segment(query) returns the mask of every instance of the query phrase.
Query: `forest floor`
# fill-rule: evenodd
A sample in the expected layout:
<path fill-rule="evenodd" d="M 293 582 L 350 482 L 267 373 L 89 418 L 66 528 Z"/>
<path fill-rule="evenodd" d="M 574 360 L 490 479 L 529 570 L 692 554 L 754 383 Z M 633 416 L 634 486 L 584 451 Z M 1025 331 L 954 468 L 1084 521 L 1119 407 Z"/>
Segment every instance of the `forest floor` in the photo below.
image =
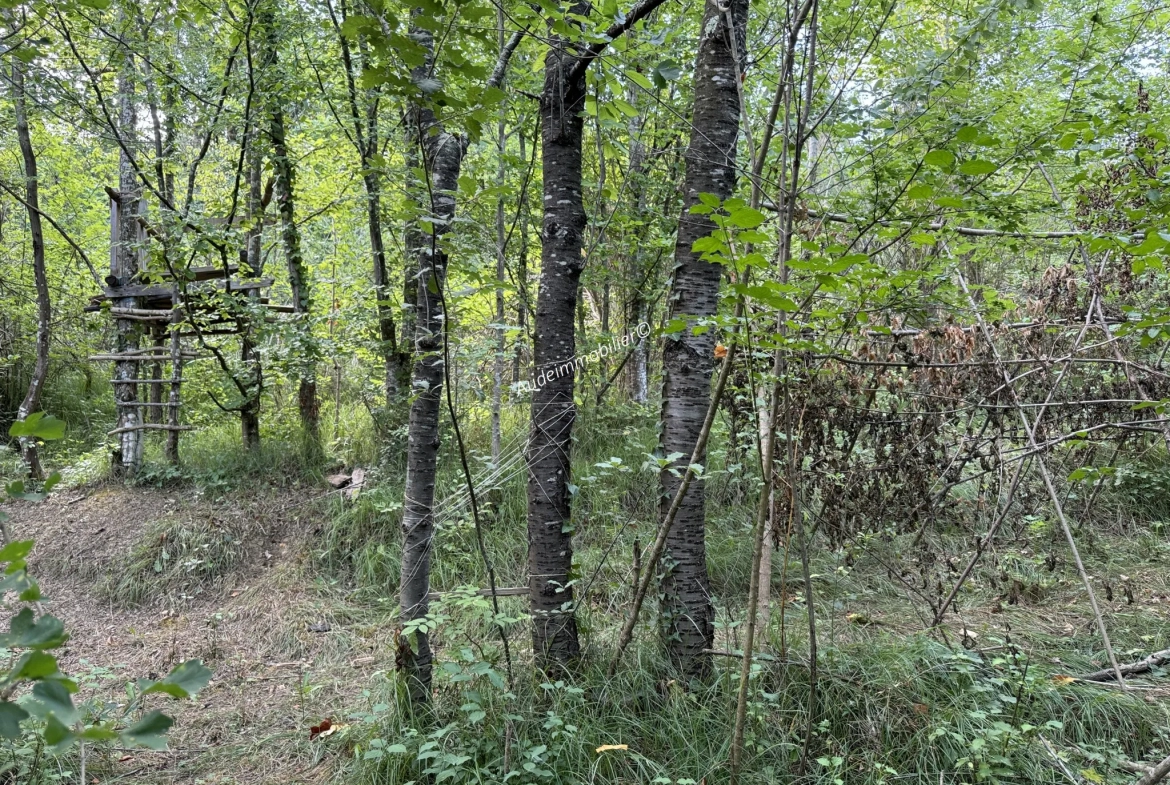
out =
<path fill-rule="evenodd" d="M 308 739 L 309 727 L 328 716 L 339 717 L 376 670 L 393 667 L 392 630 L 362 625 L 360 618 L 345 615 L 329 590 L 308 577 L 307 544 L 321 518 L 317 499 L 325 490 L 308 488 L 235 492 L 217 499 L 204 498 L 187 487 L 168 491 L 106 484 L 56 493 L 42 504 L 7 504 L 12 536 L 39 541 L 29 566 L 43 587 L 45 611 L 61 618 L 72 638 L 59 656 L 61 669 L 82 682 L 79 699 L 118 700 L 130 680 L 161 677 L 179 662 L 198 657 L 214 671 L 213 681 L 191 702 L 159 701 L 156 706 L 176 718 L 168 752 L 113 749 L 87 762 L 93 783 L 311 783 L 329 781 L 330 763 Z"/>
<path fill-rule="evenodd" d="M 60 657 L 62 670 L 81 680 L 80 700 L 117 701 L 130 680 L 159 676 L 188 658 L 200 658 L 215 672 L 212 682 L 194 701 L 156 705 L 176 718 L 168 751 L 105 749 L 88 760 L 91 783 L 256 785 L 337 782 L 350 754 L 345 741 L 310 739 L 310 728 L 329 717 L 337 724 L 381 695 L 394 668 L 393 597 L 374 601 L 322 567 L 317 556 L 323 528 L 336 508 L 328 487 L 305 482 L 281 487 L 262 486 L 215 495 L 185 484 L 164 489 L 103 484 L 60 490 L 42 504 L 6 504 L 12 536 L 38 540 L 30 569 L 43 585 L 46 611 L 61 618 L 72 638 Z M 958 614 L 951 614 L 948 628 L 951 646 L 990 652 L 1020 645 L 1048 678 L 1057 673 L 1080 674 L 1104 664 L 1084 590 L 1059 539 L 1047 534 L 1040 542 L 988 555 L 990 569 L 976 571 Z M 906 586 L 926 579 L 893 580 L 880 561 L 863 552 L 846 566 L 839 556 L 820 556 L 814 565 L 827 690 L 838 677 L 842 688 L 904 698 L 903 721 L 914 727 L 926 698 L 906 697 L 916 686 L 889 668 L 888 684 L 868 682 L 864 663 L 847 659 L 859 650 L 886 651 L 923 636 L 922 606 Z M 1086 544 L 1084 551 L 1123 663 L 1170 645 L 1170 538 L 1145 532 L 1140 537 L 1123 534 Z M 1138 683 L 1150 726 L 1163 728 L 1170 713 L 1170 682 L 1163 676 Z M 789 575 L 790 647 L 802 651 L 800 587 Z M 591 598 L 598 618 L 620 607 L 625 588 L 620 580 Z M 969 541 L 931 569 L 953 572 L 969 554 Z M 737 649 L 737 624 L 721 624 L 719 646 Z M 1082 722 L 1083 704 L 1069 697 L 1066 721 Z M 1088 701 L 1114 690 L 1088 685 L 1075 688 Z M 743 535 L 733 530 L 713 535 L 712 549 Z M 619 619 L 606 617 L 604 626 L 616 628 Z M 1095 732 L 1084 718 L 1086 740 Z M 731 656 L 719 666 L 739 665 Z"/>

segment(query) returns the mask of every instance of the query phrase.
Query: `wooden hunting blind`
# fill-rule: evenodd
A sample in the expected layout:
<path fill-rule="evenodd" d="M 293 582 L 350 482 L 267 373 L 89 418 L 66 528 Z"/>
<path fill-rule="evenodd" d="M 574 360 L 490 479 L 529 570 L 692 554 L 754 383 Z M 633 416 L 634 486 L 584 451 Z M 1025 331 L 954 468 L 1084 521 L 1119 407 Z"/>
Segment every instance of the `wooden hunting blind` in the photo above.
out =
<path fill-rule="evenodd" d="M 263 292 L 274 284 L 272 278 L 259 277 L 259 271 L 246 270 L 242 276 L 238 265 L 172 267 L 162 272 L 147 270 L 148 227 L 138 207 L 120 215 L 121 193 L 108 188 L 111 199 L 111 271 L 100 294 L 93 296 L 84 311 L 105 313 L 114 321 L 115 349 L 89 357 L 90 361 L 113 364 L 112 383 L 118 420 L 108 435 L 119 437 L 113 463 L 118 473 L 133 474 L 141 464 L 146 431 L 165 432 L 165 456 L 170 463 L 178 463 L 179 434 L 194 427 L 182 424 L 181 410 L 185 363 L 208 355 L 199 352 L 208 337 L 241 334 L 249 329 L 242 305 L 259 305 L 271 311 L 292 312 L 292 307 L 273 304 Z M 128 214 L 134 216 L 133 227 L 124 226 L 121 219 Z"/>

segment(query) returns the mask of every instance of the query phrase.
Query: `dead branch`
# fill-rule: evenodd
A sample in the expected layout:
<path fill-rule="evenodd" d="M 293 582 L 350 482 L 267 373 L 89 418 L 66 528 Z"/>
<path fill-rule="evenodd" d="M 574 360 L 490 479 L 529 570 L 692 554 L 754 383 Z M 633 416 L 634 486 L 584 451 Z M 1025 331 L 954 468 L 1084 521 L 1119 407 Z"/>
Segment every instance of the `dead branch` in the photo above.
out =
<path fill-rule="evenodd" d="M 1170 648 L 1154 653 L 1137 662 L 1120 666 L 1119 669 L 1122 676 L 1130 676 L 1148 672 L 1154 668 L 1170 662 Z M 1116 680 L 1116 674 L 1112 667 L 1078 677 L 1081 680 L 1099 682 Z"/>

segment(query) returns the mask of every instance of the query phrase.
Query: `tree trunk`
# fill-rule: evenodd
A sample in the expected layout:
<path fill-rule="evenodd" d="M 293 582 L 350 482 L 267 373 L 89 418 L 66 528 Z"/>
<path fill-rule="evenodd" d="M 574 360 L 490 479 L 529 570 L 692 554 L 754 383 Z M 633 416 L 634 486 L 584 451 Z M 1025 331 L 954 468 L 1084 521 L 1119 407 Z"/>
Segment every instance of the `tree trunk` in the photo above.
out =
<path fill-rule="evenodd" d="M 640 113 L 629 119 L 629 163 L 627 177 L 631 179 L 632 206 L 635 220 L 641 222 L 645 212 L 645 201 L 646 149 L 641 137 L 645 121 Z M 631 401 L 640 404 L 646 404 L 649 395 L 648 374 L 648 356 L 646 340 L 639 332 L 631 352 L 629 372 Z M 632 331 L 648 320 L 647 305 L 642 285 L 637 285 L 633 291 L 629 309 L 627 327 Z M 631 246 L 628 280 L 636 283 L 645 280 L 647 275 L 643 268 L 644 262 L 640 244 L 635 242 Z M 636 107 L 637 97 L 636 88 L 631 84 L 626 100 Z"/>
<path fill-rule="evenodd" d="M 33 254 L 33 272 L 37 301 L 37 328 L 35 344 L 35 364 L 26 394 L 17 411 L 17 420 L 23 420 L 39 409 L 41 394 L 48 372 L 52 311 L 46 269 L 44 240 L 39 209 L 39 195 L 37 161 L 31 141 L 26 109 L 24 78 L 24 65 L 19 57 L 12 57 L 12 91 L 18 141 L 23 158 L 25 179 L 25 194 Z M 21 452 L 30 477 L 34 479 L 44 479 L 35 438 L 20 437 Z"/>
<path fill-rule="evenodd" d="M 312 334 L 310 315 L 312 310 L 311 287 L 308 270 L 302 253 L 300 233 L 295 218 L 295 170 L 287 145 L 279 75 L 271 72 L 277 69 L 279 39 L 274 12 L 270 6 L 263 14 L 263 23 L 266 28 L 266 66 L 269 71 L 268 120 L 277 203 L 281 221 L 281 233 L 293 298 L 294 316 L 298 333 L 295 351 L 299 354 L 294 365 L 299 378 L 298 403 L 302 428 L 312 450 L 320 450 L 320 415 L 317 388 L 317 349 Z"/>
<path fill-rule="evenodd" d="M 496 319 L 496 353 L 493 366 L 493 382 L 491 408 L 491 453 L 493 467 L 499 467 L 501 458 L 502 438 L 501 416 L 504 380 L 506 339 L 504 286 L 506 275 L 506 259 L 505 206 L 503 194 L 506 173 L 505 156 L 507 143 L 506 126 L 506 108 L 501 106 L 497 129 L 497 186 L 501 192 L 497 198 L 495 218 L 496 242 L 496 268 L 497 286 L 495 291 Z M 505 46 L 505 15 L 502 5 L 497 8 L 498 46 L 502 56 Z"/>
<path fill-rule="evenodd" d="M 241 361 L 244 366 L 244 381 L 245 395 L 240 407 L 241 438 L 245 449 L 251 452 L 259 449 L 261 445 L 260 423 L 261 399 L 263 388 L 263 372 L 262 361 L 253 339 L 253 329 L 249 319 L 246 315 L 241 326 Z M 243 277 L 248 278 L 259 278 L 263 271 L 262 237 L 265 212 L 262 182 L 262 153 L 260 147 L 260 133 L 254 129 L 248 142 L 248 192 L 247 205 L 250 224 L 245 240 Z M 258 290 L 249 290 L 249 300 L 258 299 Z"/>
<path fill-rule="evenodd" d="M 443 332 L 446 328 L 443 294 L 449 257 L 441 246 L 442 236 L 449 230 L 456 208 L 455 196 L 464 150 L 463 140 L 445 131 L 430 108 L 417 104 L 411 108 L 414 131 L 427 182 L 419 185 L 421 201 L 430 207 L 422 213 L 430 219 L 429 232 L 417 226 L 410 232 L 412 258 L 417 262 L 413 388 L 415 395 L 410 408 L 402 531 L 403 539 L 401 562 L 398 660 L 412 709 L 418 711 L 429 705 L 432 659 L 428 634 L 419 630 L 409 631 L 413 623 L 425 617 L 429 611 L 430 559 L 434 528 L 433 509 L 437 455 L 440 444 L 439 422 L 444 379 Z M 428 49 L 428 63 L 415 71 L 416 75 L 429 74 L 434 41 L 430 32 L 416 27 L 410 35 Z"/>
<path fill-rule="evenodd" d="M 390 302 L 390 294 L 380 210 L 381 196 L 381 175 L 373 159 L 378 152 L 379 136 L 377 112 L 377 89 L 367 90 L 365 112 L 359 107 L 359 95 L 355 74 L 356 67 L 349 41 L 342 31 L 342 25 L 348 16 L 347 3 L 341 2 L 342 19 L 339 25 L 330 4 L 329 10 L 338 38 L 346 78 L 347 94 L 354 135 L 353 140 L 358 152 L 363 172 L 363 182 L 367 197 L 366 206 L 378 324 L 379 345 L 385 367 L 383 382 L 385 401 L 388 408 L 403 400 L 410 391 L 405 388 L 397 340 L 397 331 Z M 359 39 L 359 48 L 364 60 L 367 54 L 364 42 Z"/>
<path fill-rule="evenodd" d="M 120 154 L 118 199 L 112 201 L 112 234 L 111 273 L 119 287 L 129 284 L 139 270 L 139 255 L 136 246 L 140 235 L 136 219 L 140 209 L 141 193 L 133 164 L 125 149 Z M 128 429 L 118 435 L 119 447 L 114 453 L 112 471 L 115 476 L 126 477 L 134 475 L 141 463 L 143 437 L 141 409 L 138 405 L 138 385 L 125 382 L 136 378 L 146 370 L 133 361 L 117 361 L 114 368 L 117 429 Z M 135 78 L 133 60 L 126 52 L 118 80 L 119 134 L 126 148 L 132 149 L 136 137 Z M 141 333 L 139 323 L 125 318 L 115 321 L 115 350 L 118 354 L 137 351 L 140 347 Z M 126 297 L 113 300 L 112 306 L 122 308 L 137 308 L 137 298 Z"/>
<path fill-rule="evenodd" d="M 543 206 L 541 271 L 534 327 L 533 361 L 536 387 L 532 397 L 531 432 L 528 453 L 528 525 L 530 610 L 533 621 L 533 649 L 537 662 L 547 667 L 567 664 L 580 654 L 570 574 L 572 567 L 571 501 L 569 491 L 572 426 L 575 418 L 574 385 L 576 338 L 574 320 L 583 265 L 582 237 L 586 222 L 582 193 L 582 163 L 583 109 L 586 90 L 586 69 L 573 67 L 577 62 L 563 39 L 553 37 L 545 63 L 545 80 L 540 105 L 542 124 Z M 584 13 L 589 6 L 578 2 L 571 12 Z"/>
<path fill-rule="evenodd" d="M 710 234 L 717 227 L 707 215 L 692 215 L 689 209 L 699 203 L 699 194 L 709 193 L 724 201 L 733 193 L 736 181 L 736 152 L 740 112 L 738 74 L 725 14 L 713 0 L 706 1 L 694 79 L 695 91 L 691 141 L 687 153 L 683 204 L 676 243 L 670 318 L 685 318 L 690 325 L 717 314 L 722 267 L 704 260 L 691 247 L 696 240 Z M 704 482 L 691 483 L 667 540 L 662 579 L 661 626 L 670 658 L 681 672 L 696 679 L 710 675 L 714 616 L 711 602 L 705 554 Z M 710 329 L 697 336 L 689 328 L 666 339 L 663 346 L 663 382 L 660 447 L 663 455 L 680 454 L 688 461 L 699 436 L 709 402 L 711 377 L 714 364 L 715 334 Z M 740 53 L 744 49 L 747 0 L 732 0 L 730 8 Z M 662 497 L 659 514 L 664 516 L 681 480 L 668 470 L 660 474 Z M 686 470 L 676 461 L 672 468 Z"/>
<path fill-rule="evenodd" d="M 517 314 L 517 324 L 520 337 L 515 346 L 512 376 L 513 383 L 519 383 L 524 376 L 523 369 L 524 360 L 523 353 L 527 333 L 528 317 L 528 267 L 527 263 L 528 247 L 528 223 L 527 194 L 523 193 L 523 199 L 517 203 L 520 243 L 517 262 L 516 283 L 518 291 Z M 519 153 L 521 161 L 527 161 L 526 138 L 522 127 L 518 131 Z"/>

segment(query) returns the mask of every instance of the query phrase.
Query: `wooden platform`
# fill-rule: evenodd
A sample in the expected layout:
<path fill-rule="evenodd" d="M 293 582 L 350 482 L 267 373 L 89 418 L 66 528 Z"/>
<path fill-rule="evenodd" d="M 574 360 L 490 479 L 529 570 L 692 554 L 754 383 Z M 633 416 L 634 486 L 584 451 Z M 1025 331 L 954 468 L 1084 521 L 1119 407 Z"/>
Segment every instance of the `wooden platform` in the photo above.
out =
<path fill-rule="evenodd" d="M 239 277 L 239 265 L 221 266 L 197 266 L 162 273 L 142 271 L 127 281 L 111 275 L 105 279 L 106 286 L 83 307 L 85 312 L 105 314 L 121 325 L 138 324 L 146 340 L 155 344 L 127 351 L 108 351 L 89 356 L 90 361 L 115 363 L 115 377 L 126 372 L 129 378 L 113 378 L 120 425 L 107 434 L 122 437 L 133 432 L 161 431 L 167 434 L 167 458 L 178 460 L 178 433 L 193 430 L 193 426 L 180 424 L 181 397 L 184 363 L 209 356 L 188 348 L 192 339 L 200 341 L 209 336 L 238 335 L 245 323 L 230 304 L 263 307 L 271 313 L 295 312 L 293 306 L 274 303 L 263 292 L 275 283 L 272 277 Z M 154 366 L 153 374 L 142 365 Z"/>

